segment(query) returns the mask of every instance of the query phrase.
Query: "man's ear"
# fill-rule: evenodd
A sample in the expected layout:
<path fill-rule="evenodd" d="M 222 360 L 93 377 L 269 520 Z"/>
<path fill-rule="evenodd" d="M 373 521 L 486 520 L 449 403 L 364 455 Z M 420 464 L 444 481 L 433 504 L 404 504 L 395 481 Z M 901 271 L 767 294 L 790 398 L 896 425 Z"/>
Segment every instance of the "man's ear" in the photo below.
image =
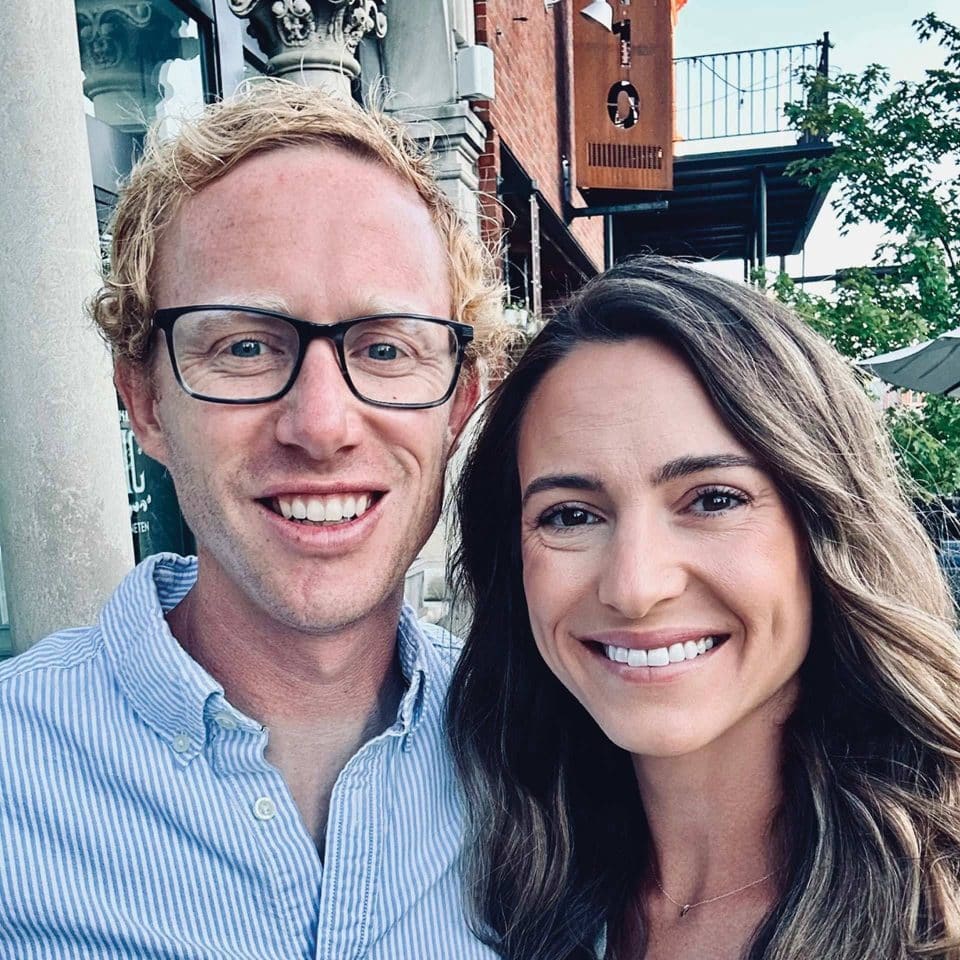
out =
<path fill-rule="evenodd" d="M 452 456 L 464 435 L 464 428 L 478 404 L 480 395 L 480 374 L 476 367 L 472 365 L 463 371 L 453 399 L 448 428 L 451 444 L 448 456 Z"/>
<path fill-rule="evenodd" d="M 114 370 L 114 383 L 127 411 L 132 429 L 142 450 L 151 457 L 164 465 L 168 464 L 168 449 L 164 430 L 157 413 L 158 396 L 153 376 L 147 364 L 134 364 L 128 361 L 117 360 Z"/>

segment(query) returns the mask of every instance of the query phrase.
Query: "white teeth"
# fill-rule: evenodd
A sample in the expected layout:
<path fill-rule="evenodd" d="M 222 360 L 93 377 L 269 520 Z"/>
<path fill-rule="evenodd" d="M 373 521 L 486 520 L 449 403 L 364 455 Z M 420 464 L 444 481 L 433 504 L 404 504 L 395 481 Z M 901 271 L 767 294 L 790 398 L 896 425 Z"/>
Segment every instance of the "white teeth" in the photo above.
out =
<path fill-rule="evenodd" d="M 646 650 L 607 645 L 603 647 L 604 654 L 611 661 L 626 664 L 631 667 L 658 667 L 693 659 L 704 654 L 715 646 L 714 638 L 709 636 L 700 639 L 674 643 L 669 646 Z"/>
<path fill-rule="evenodd" d="M 655 667 L 666 666 L 669 662 L 669 654 L 666 646 L 648 651 L 648 666 Z"/>
<path fill-rule="evenodd" d="M 632 649 L 629 651 L 628 662 L 628 666 L 635 667 L 647 666 L 647 651 L 640 649 Z"/>
<path fill-rule="evenodd" d="M 361 516 L 369 509 L 373 501 L 373 496 L 368 494 L 350 494 L 345 496 L 335 495 L 324 497 L 301 496 L 289 498 L 277 497 L 275 501 L 275 509 L 286 519 L 305 520 L 315 523 L 331 522 L 335 523 Z"/>

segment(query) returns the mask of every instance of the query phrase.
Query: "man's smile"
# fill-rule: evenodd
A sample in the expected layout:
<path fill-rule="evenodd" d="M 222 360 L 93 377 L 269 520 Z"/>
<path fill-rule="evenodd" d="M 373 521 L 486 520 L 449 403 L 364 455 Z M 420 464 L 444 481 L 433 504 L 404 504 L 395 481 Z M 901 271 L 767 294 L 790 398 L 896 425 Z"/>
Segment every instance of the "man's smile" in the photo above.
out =
<path fill-rule="evenodd" d="M 327 495 L 307 494 L 292 494 L 274 497 L 264 502 L 274 511 L 286 519 L 304 523 L 331 524 L 343 523 L 362 516 L 371 508 L 383 494 L 376 491 L 357 491 Z"/>

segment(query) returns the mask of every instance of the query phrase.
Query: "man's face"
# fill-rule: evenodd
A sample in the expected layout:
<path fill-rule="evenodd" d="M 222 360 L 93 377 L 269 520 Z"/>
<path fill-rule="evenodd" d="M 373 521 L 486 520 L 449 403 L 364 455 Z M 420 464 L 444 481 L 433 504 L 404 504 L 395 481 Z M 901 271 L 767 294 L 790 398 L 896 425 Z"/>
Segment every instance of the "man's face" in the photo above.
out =
<path fill-rule="evenodd" d="M 197 537 L 202 589 L 232 609 L 315 635 L 394 614 L 405 571 L 434 526 L 439 512 L 444 468 L 453 441 L 472 405 L 474 390 L 463 387 L 443 406 L 424 410 L 384 409 L 365 404 L 352 395 L 338 368 L 331 341 L 312 341 L 294 387 L 280 400 L 244 407 L 193 400 L 177 385 L 163 342 L 156 340 L 153 349 L 152 383 L 120 373 L 118 381 L 144 450 L 170 468 L 184 516 Z M 251 157 L 188 200 L 161 239 L 153 287 L 156 307 L 222 303 L 264 306 L 319 324 L 391 311 L 448 317 L 452 306 L 445 251 L 425 205 L 413 189 L 384 168 L 331 147 L 301 145 Z M 327 517 L 356 512 L 356 518 L 303 523 L 280 513 L 299 500 L 314 513 L 322 503 Z"/>

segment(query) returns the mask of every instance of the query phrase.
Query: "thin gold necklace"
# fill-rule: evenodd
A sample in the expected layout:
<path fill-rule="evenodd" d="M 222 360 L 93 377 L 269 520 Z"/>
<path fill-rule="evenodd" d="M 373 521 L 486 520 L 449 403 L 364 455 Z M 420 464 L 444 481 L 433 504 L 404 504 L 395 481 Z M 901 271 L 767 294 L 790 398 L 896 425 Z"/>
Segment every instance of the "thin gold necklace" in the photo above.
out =
<path fill-rule="evenodd" d="M 680 903 L 668 894 L 654 875 L 654 882 L 665 898 L 679 909 L 679 918 L 683 918 L 691 909 L 728 898 L 745 891 L 764 882 L 780 871 L 774 870 L 759 878 L 723 894 L 691 903 Z"/>

